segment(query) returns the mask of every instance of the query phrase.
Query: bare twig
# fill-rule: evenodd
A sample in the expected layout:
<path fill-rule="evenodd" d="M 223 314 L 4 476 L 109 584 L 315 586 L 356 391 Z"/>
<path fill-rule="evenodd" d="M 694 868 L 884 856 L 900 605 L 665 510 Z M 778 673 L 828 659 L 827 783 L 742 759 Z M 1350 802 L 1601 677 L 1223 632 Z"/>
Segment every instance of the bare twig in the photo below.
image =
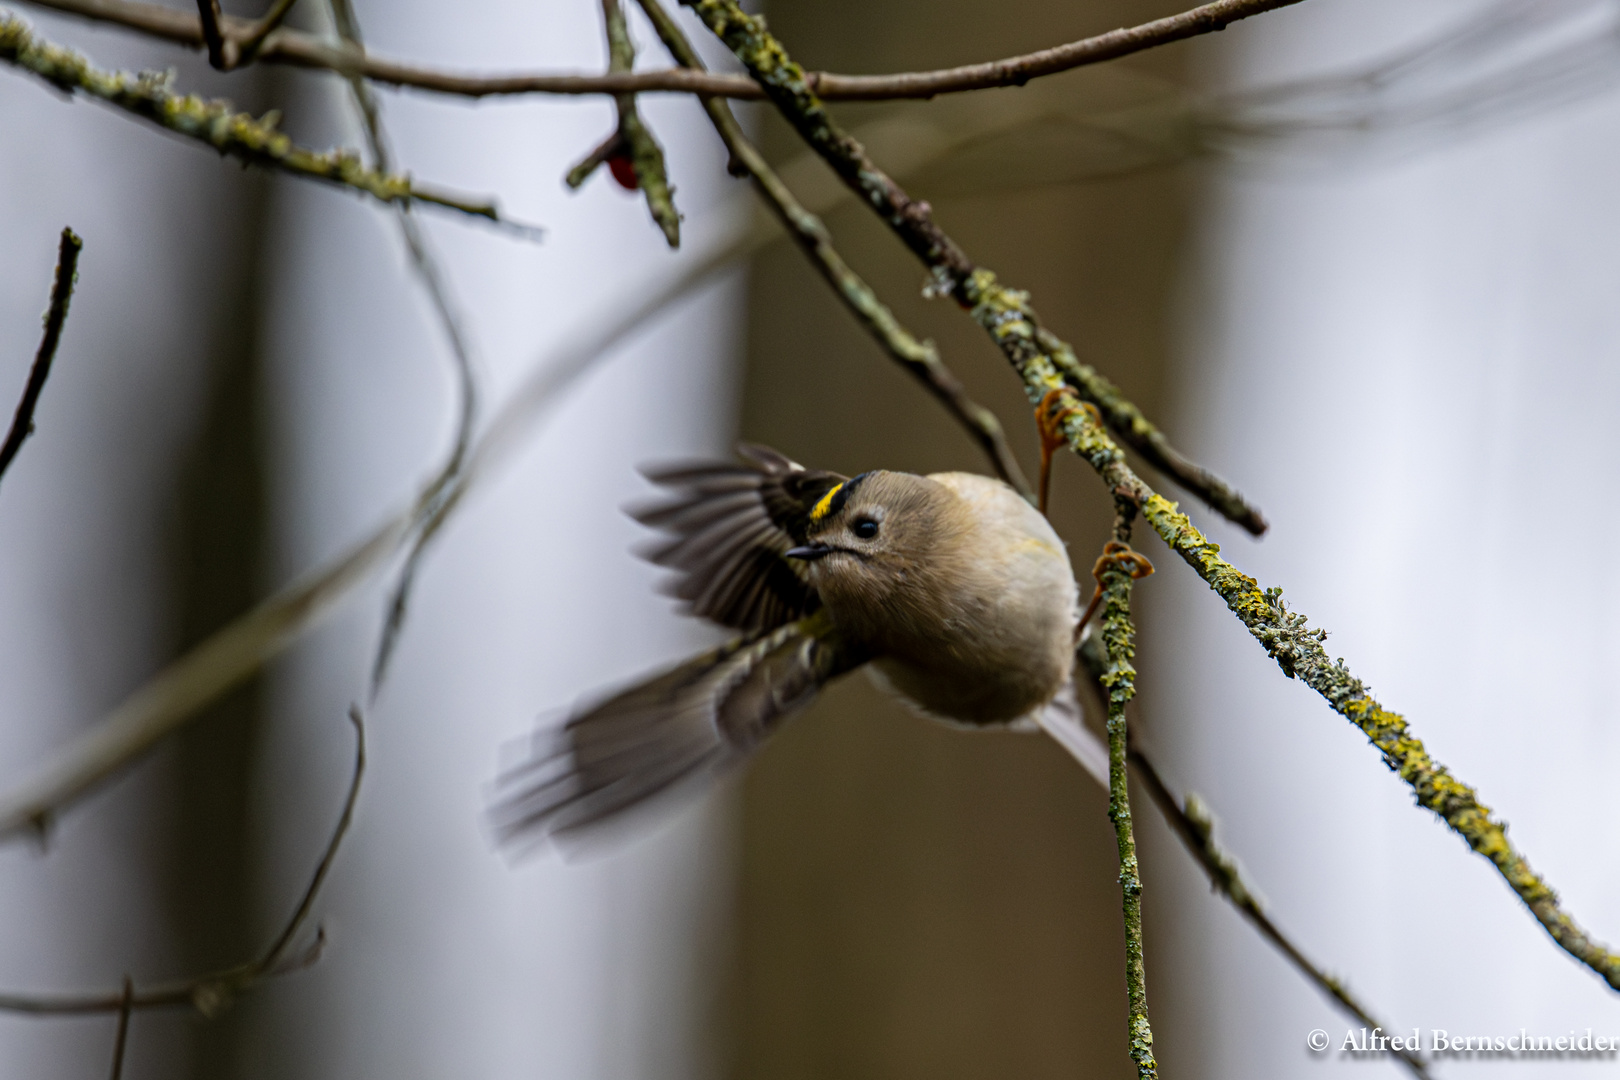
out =
<path fill-rule="evenodd" d="M 264 16 L 230 39 L 237 49 L 236 65 L 240 66 L 256 58 L 264 42 L 282 23 L 295 5 L 296 0 L 274 0 Z"/>
<path fill-rule="evenodd" d="M 425 291 L 448 342 L 455 372 L 459 404 L 456 428 L 445 460 L 427 486 L 417 525 L 432 519 L 434 507 L 460 472 L 472 442 L 480 398 L 470 336 L 452 295 L 449 282 L 421 227 L 406 205 L 396 206 L 396 219 L 414 271 Z M 369 695 L 374 699 L 385 678 L 407 614 L 409 599 L 425 549 L 426 537 L 419 528 L 387 601 L 382 629 L 373 659 Z M 347 76 L 352 101 L 359 116 L 375 167 L 386 172 L 390 167 L 391 156 L 379 106 L 370 86 L 358 76 Z M 352 49 L 365 51 L 359 24 L 349 0 L 330 0 L 328 5 L 340 38 Z"/>
<path fill-rule="evenodd" d="M 255 22 L 245 23 L 241 20 L 233 20 L 227 25 L 218 0 L 197 0 L 202 38 L 211 67 L 223 71 L 235 70 L 255 59 L 264 41 L 282 22 L 297 0 L 275 0 L 265 15 Z"/>
<path fill-rule="evenodd" d="M 568 188 L 575 189 L 581 187 L 598 168 L 613 158 L 625 153 L 624 139 L 616 129 L 565 174 L 565 183 Z"/>
<path fill-rule="evenodd" d="M 0 478 L 4 475 L 26 440 L 34 432 L 34 415 L 38 401 L 50 372 L 67 316 L 76 279 L 77 262 L 83 245 L 81 240 L 70 228 L 64 227 L 60 237 L 58 259 L 48 306 L 44 319 L 43 334 L 9 430 L 0 448 Z"/>
<path fill-rule="evenodd" d="M 66 92 L 83 93 L 246 163 L 343 186 L 390 204 L 421 203 L 484 218 L 508 230 L 532 236 L 540 230 L 503 219 L 494 203 L 417 185 L 406 175 L 380 173 L 365 167 L 354 152 L 346 150 L 319 152 L 299 146 L 275 128 L 279 118 L 274 112 L 259 119 L 235 111 L 228 101 L 175 93 L 169 73 L 134 74 L 99 70 L 78 52 L 49 43 L 33 34 L 22 20 L 0 10 L 0 61 L 26 70 Z"/>
<path fill-rule="evenodd" d="M 218 0 L 197 0 L 201 30 L 210 65 L 219 70 L 227 70 L 232 64 L 228 62 L 226 54 L 226 40 L 221 30 L 220 22 L 223 17 Z"/>
<path fill-rule="evenodd" d="M 878 100 L 930 98 L 942 94 L 1010 86 L 1224 29 L 1230 23 L 1295 3 L 1301 0 L 1218 0 L 1175 15 L 1028 54 L 955 68 L 885 75 L 845 75 L 823 72 L 807 73 L 810 88 L 827 100 Z M 523 94 L 584 95 L 665 92 L 707 94 L 740 99 L 758 99 L 764 95 L 749 77 L 679 69 L 593 76 L 543 73 L 499 75 L 460 74 L 352 52 L 283 26 L 270 36 L 259 50 L 258 59 L 303 67 L 356 73 L 376 82 L 468 97 Z M 206 45 L 199 21 L 178 10 L 136 0 L 28 0 L 39 6 L 115 24 L 194 49 Z M 252 25 L 226 15 L 221 22 L 223 33 L 233 37 Z"/>
<path fill-rule="evenodd" d="M 955 374 L 943 363 L 933 342 L 917 340 L 835 250 L 825 225 L 798 201 L 742 130 L 724 99 L 705 96 L 701 102 L 736 163 L 753 178 L 756 190 L 842 300 L 890 355 L 926 386 L 979 443 L 999 475 L 1029 500 L 1032 491 L 1005 439 L 999 420 L 992 411 L 972 400 Z M 700 59 L 668 13 L 654 0 L 639 0 L 676 62 L 698 69 Z"/>
<path fill-rule="evenodd" d="M 123 989 L 119 1007 L 112 1064 L 110 1071 L 110 1080 L 120 1080 L 122 1073 L 126 1050 L 134 993 L 134 986 L 130 977 L 126 974 L 123 981 Z"/>
<path fill-rule="evenodd" d="M 961 247 L 935 223 L 929 203 L 913 199 L 896 181 L 873 162 L 859 141 L 850 136 L 828 113 L 803 71 L 765 28 L 763 20 L 745 14 L 734 0 L 681 0 L 696 11 L 708 26 L 735 54 L 798 133 L 926 265 L 932 277 L 930 292 L 954 297 L 991 336 L 1011 362 L 1020 368 L 1037 360 L 1050 370 L 1053 363 L 1047 348 L 1040 343 L 1039 326 L 1026 293 L 1002 286 L 991 271 L 976 266 Z M 1107 381 L 1093 378 L 1073 384 L 1081 396 L 1104 408 L 1104 418 L 1127 442 L 1217 510 L 1246 507 L 1240 495 L 1203 470 L 1178 470 L 1158 452 L 1164 440 Z M 1235 519 L 1263 524 L 1258 512 L 1251 510 Z"/>
<path fill-rule="evenodd" d="M 116 994 L 83 996 L 47 996 L 0 994 L 0 1010 L 39 1015 L 119 1012 L 121 1030 L 126 1029 L 129 1011 L 188 1005 L 209 1018 L 218 1015 L 234 998 L 264 979 L 306 968 L 319 959 L 325 936 L 319 930 L 311 944 L 297 956 L 288 956 L 291 945 L 307 920 L 351 824 L 366 768 L 365 726 L 359 706 L 352 706 L 348 716 L 355 733 L 355 756 L 350 782 L 342 810 L 322 855 L 292 914 L 270 945 L 258 957 L 238 965 L 191 979 L 158 984 L 144 991 L 135 989 L 126 975 L 123 989 Z"/>

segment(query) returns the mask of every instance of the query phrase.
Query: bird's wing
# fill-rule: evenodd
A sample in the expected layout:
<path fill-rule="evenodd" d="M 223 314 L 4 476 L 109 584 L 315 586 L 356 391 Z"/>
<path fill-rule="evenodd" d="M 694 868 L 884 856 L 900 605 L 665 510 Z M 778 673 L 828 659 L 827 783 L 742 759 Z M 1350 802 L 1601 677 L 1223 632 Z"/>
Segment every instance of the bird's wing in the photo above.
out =
<path fill-rule="evenodd" d="M 837 474 L 807 469 L 768 447 L 745 445 L 738 448 L 744 463 L 700 463 L 655 467 L 643 471 L 648 479 L 671 492 L 671 498 L 630 512 L 640 522 L 669 535 L 643 553 L 648 560 L 677 572 L 667 591 L 687 603 L 690 613 L 749 633 L 773 629 L 816 611 L 821 600 L 806 580 L 803 564 L 785 557 L 787 550 L 803 541 L 812 510 L 827 493 L 847 479 Z"/>
<path fill-rule="evenodd" d="M 538 732 L 525 760 L 500 778 L 491 818 L 502 842 L 520 844 L 559 834 L 574 835 L 667 790 L 740 761 L 811 700 L 825 683 L 864 660 L 845 646 L 821 616 L 812 616 L 764 634 L 747 636 L 577 712 L 563 727 Z"/>

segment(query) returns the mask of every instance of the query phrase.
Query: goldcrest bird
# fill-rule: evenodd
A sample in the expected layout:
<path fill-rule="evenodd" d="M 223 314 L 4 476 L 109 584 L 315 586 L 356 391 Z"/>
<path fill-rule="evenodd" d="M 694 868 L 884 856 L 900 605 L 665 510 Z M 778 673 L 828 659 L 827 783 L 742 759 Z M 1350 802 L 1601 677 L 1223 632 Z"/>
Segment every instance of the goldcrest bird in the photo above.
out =
<path fill-rule="evenodd" d="M 1078 588 L 1062 541 L 1042 514 L 1002 481 L 957 471 L 926 476 L 878 470 L 851 477 L 805 468 L 766 446 L 739 446 L 742 463 L 689 464 L 648 469 L 646 477 L 673 496 L 631 514 L 667 537 L 644 556 L 676 573 L 669 590 L 695 615 L 742 632 L 735 640 L 575 713 L 561 729 L 538 735 L 529 759 L 501 778 L 493 820 L 505 840 L 571 833 L 603 821 L 679 784 L 739 763 L 834 679 L 863 666 L 916 710 L 940 720 L 976 728 L 1046 728 L 1095 774 L 1106 776 L 1106 758 L 1096 737 L 1082 728 L 1071 682 L 1079 617 Z"/>

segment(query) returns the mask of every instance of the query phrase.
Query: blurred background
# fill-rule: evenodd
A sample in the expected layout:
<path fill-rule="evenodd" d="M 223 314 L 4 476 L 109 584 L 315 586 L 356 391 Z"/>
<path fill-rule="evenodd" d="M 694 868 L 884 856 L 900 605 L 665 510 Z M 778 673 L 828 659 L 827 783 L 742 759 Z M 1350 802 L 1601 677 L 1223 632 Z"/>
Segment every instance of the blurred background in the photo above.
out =
<path fill-rule="evenodd" d="M 372 761 L 354 825 L 316 910 L 330 942 L 318 966 L 262 984 L 212 1020 L 182 1010 L 135 1017 L 125 1076 L 825 1078 L 1127 1077 L 1123 951 L 1113 834 L 1102 790 L 1045 738 L 955 731 L 914 718 L 859 678 L 840 683 L 731 781 L 581 858 L 498 853 L 481 815 L 505 748 L 597 688 L 633 678 L 716 638 L 674 614 L 619 507 L 645 492 L 634 466 L 760 440 L 820 468 L 985 469 L 975 446 L 855 325 L 797 251 L 768 237 L 694 101 L 643 97 L 685 212 L 683 251 L 670 253 L 638 200 L 601 174 L 571 194 L 560 177 L 612 128 L 609 101 L 379 94 L 394 156 L 420 180 L 499 196 L 505 214 L 546 228 L 539 244 L 447 216 L 420 216 L 471 353 L 486 425 L 534 374 L 593 359 L 477 487 L 424 558 L 390 674 L 373 701 L 367 688 L 393 572 L 377 575 L 273 665 L 62 819 L 47 851 L 14 842 L 0 851 L 0 990 L 105 991 L 239 963 L 274 937 L 320 856 L 350 773 L 349 704 L 367 708 Z M 1274 523 L 1258 543 L 1183 499 L 1232 560 L 1332 632 L 1328 644 L 1486 801 L 1595 937 L 1620 940 L 1612 670 L 1620 654 L 1615 560 L 1620 247 L 1619 5 L 1607 0 L 1312 0 L 1204 39 L 992 93 L 837 109 L 979 262 L 1030 293 L 1044 318 L 1200 461 L 1237 483 Z M 0 486 L 0 789 L 9 790 L 167 662 L 404 508 L 452 445 L 458 409 L 453 351 L 387 209 L 328 188 L 236 165 L 8 68 L 1 84 L 0 389 L 24 382 L 62 224 L 85 237 L 80 287 L 34 437 Z M 1277 669 L 1191 573 L 1142 537 L 1160 572 L 1141 585 L 1139 730 L 1174 788 L 1201 792 L 1285 931 L 1397 1029 L 1477 1034 L 1620 1032 L 1613 994 L 1555 947 L 1487 864 L 1411 799 L 1357 732 Z M 1396 1075 L 1397 1064 L 1337 1053 L 1348 1022 L 1225 904 L 1138 793 L 1150 1002 L 1163 1076 Z M 770 24 L 807 67 L 862 73 L 933 68 L 1016 54 L 1175 12 L 1172 2 L 771 1 Z M 767 109 L 739 110 L 797 188 L 825 210 L 841 252 L 1001 419 L 1032 476 L 1036 441 L 1020 387 L 984 335 L 948 303 L 924 300 L 920 268 L 871 215 L 846 202 Z M 459 70 L 594 70 L 606 63 L 597 4 L 356 4 L 371 49 Z M 285 112 L 284 127 L 310 146 L 365 145 L 344 82 L 271 66 L 221 76 L 195 55 L 18 3 L 7 7 L 109 69 L 177 68 L 180 87 Z M 100 1075 L 112 1057 L 113 1019 L 0 1015 L 0 1077 Z M 1058 461 L 1053 517 L 1082 570 L 1106 537 L 1109 504 L 1088 469 Z M 689 280 L 681 297 L 598 354 L 585 346 L 647 296 Z M 1611 1058 L 1530 1065 L 1562 1075 L 1614 1068 Z M 323 4 L 309 0 L 294 21 L 331 34 Z M 643 67 L 666 59 L 635 11 Z M 1330 1031 L 1334 1052 L 1307 1051 L 1311 1029 Z M 1437 1076 L 1491 1067 L 1441 1061 Z"/>

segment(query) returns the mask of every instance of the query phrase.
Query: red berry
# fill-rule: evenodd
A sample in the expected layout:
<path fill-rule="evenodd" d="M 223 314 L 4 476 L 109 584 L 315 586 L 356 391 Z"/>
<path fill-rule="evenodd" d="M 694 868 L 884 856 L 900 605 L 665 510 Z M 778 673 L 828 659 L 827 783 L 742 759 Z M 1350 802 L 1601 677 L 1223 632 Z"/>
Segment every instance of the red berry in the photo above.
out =
<path fill-rule="evenodd" d="M 608 158 L 607 163 L 614 178 L 620 186 L 626 190 L 633 191 L 639 189 L 639 180 L 631 157 L 626 154 L 616 154 Z"/>

